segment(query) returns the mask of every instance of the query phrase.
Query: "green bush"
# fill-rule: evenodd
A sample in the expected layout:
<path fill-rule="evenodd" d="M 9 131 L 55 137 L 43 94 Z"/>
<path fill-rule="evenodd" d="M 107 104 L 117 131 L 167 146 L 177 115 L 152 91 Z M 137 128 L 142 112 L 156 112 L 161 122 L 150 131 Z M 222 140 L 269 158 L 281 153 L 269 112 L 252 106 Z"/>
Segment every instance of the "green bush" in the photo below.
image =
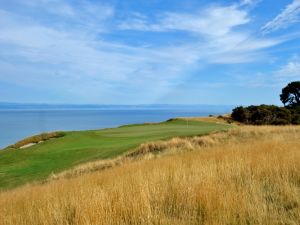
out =
<path fill-rule="evenodd" d="M 299 126 L 300 122 L 300 106 L 296 107 L 295 107 L 291 109 L 290 108 L 292 119 L 292 124 L 298 124 Z"/>
<path fill-rule="evenodd" d="M 286 87 L 282 89 L 282 94 L 279 96 L 285 107 L 280 107 L 273 105 L 262 105 L 256 106 L 254 105 L 246 107 L 240 106 L 233 109 L 231 116 L 233 120 L 247 124 L 263 125 L 266 124 L 282 125 L 291 124 L 300 124 L 300 81 L 296 81 L 289 83 Z"/>
<path fill-rule="evenodd" d="M 234 108 L 232 113 L 231 115 L 232 119 L 239 122 L 246 123 L 248 122 L 249 118 L 249 111 L 248 109 L 241 106 Z"/>
<path fill-rule="evenodd" d="M 261 105 L 257 106 L 251 105 L 253 106 L 244 107 L 240 106 L 233 109 L 232 116 L 231 114 L 233 120 L 247 124 L 262 125 L 272 124 L 276 125 L 291 124 L 293 119 L 291 111 L 283 107 L 279 107 L 274 105 Z"/>

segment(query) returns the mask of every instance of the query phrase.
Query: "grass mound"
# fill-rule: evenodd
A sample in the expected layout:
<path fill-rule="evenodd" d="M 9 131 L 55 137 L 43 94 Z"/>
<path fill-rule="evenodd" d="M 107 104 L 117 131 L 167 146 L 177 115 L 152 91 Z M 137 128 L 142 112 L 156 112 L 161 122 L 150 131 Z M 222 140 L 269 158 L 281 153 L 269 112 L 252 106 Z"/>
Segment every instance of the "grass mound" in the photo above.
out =
<path fill-rule="evenodd" d="M 17 149 L 22 147 L 28 144 L 35 143 L 35 144 L 41 142 L 49 140 L 53 138 L 59 138 L 65 136 L 65 132 L 60 131 L 58 132 L 54 132 L 44 133 L 37 135 L 32 136 L 24 139 L 20 141 L 19 141 L 13 145 L 12 145 L 7 148 L 12 148 Z"/>

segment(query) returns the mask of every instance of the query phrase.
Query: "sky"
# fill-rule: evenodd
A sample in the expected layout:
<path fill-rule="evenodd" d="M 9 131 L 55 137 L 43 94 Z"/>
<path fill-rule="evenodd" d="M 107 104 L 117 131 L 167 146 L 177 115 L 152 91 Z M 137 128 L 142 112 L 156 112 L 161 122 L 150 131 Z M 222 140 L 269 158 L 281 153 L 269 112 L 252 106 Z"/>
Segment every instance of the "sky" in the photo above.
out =
<path fill-rule="evenodd" d="M 283 87 L 291 81 L 300 80 L 300 0 L 137 0 L 0 0 L 0 102 L 94 104 L 206 104 L 217 105 L 280 104 L 279 95 Z"/>

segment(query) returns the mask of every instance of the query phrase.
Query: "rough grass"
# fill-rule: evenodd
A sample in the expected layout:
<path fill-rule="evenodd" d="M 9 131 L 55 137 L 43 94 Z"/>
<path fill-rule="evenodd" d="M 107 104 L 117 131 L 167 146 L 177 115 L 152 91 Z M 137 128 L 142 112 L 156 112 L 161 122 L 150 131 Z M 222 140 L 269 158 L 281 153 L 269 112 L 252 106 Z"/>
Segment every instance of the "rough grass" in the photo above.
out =
<path fill-rule="evenodd" d="M 148 154 L 148 158 L 132 161 L 103 171 L 87 173 L 75 178 L 66 179 L 62 178 L 42 185 L 30 185 L 6 192 L 0 193 L 0 224 L 11 225 L 23 225 L 46 224 L 56 225 L 73 224 L 97 224 L 101 225 L 118 224 L 207 224 L 211 225 L 260 224 L 268 225 L 285 224 L 295 225 L 300 223 L 300 127 L 291 126 L 281 127 L 243 127 L 203 138 L 192 138 L 178 139 L 178 143 L 184 142 L 185 144 L 175 144 L 164 150 L 162 154 L 151 154 L 152 147 L 143 147 Z"/>
<path fill-rule="evenodd" d="M 55 132 L 43 133 L 41 134 L 32 136 L 24 139 L 8 147 L 7 149 L 14 148 L 12 149 L 17 149 L 28 144 L 34 143 L 36 144 L 40 142 L 43 142 L 49 140 L 53 138 L 59 138 L 65 136 L 65 132 L 59 131 Z"/>

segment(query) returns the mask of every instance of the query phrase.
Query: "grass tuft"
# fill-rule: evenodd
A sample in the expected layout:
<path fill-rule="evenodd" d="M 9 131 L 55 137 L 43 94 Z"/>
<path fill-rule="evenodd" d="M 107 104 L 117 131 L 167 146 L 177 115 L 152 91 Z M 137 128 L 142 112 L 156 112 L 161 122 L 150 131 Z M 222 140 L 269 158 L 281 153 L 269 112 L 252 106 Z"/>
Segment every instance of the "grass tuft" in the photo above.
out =
<path fill-rule="evenodd" d="M 12 148 L 17 149 L 28 144 L 35 143 L 43 142 L 53 138 L 59 138 L 65 136 L 65 132 L 60 131 L 56 131 L 56 132 L 43 133 L 41 134 L 32 136 L 24 139 L 8 147 L 8 148 Z"/>

